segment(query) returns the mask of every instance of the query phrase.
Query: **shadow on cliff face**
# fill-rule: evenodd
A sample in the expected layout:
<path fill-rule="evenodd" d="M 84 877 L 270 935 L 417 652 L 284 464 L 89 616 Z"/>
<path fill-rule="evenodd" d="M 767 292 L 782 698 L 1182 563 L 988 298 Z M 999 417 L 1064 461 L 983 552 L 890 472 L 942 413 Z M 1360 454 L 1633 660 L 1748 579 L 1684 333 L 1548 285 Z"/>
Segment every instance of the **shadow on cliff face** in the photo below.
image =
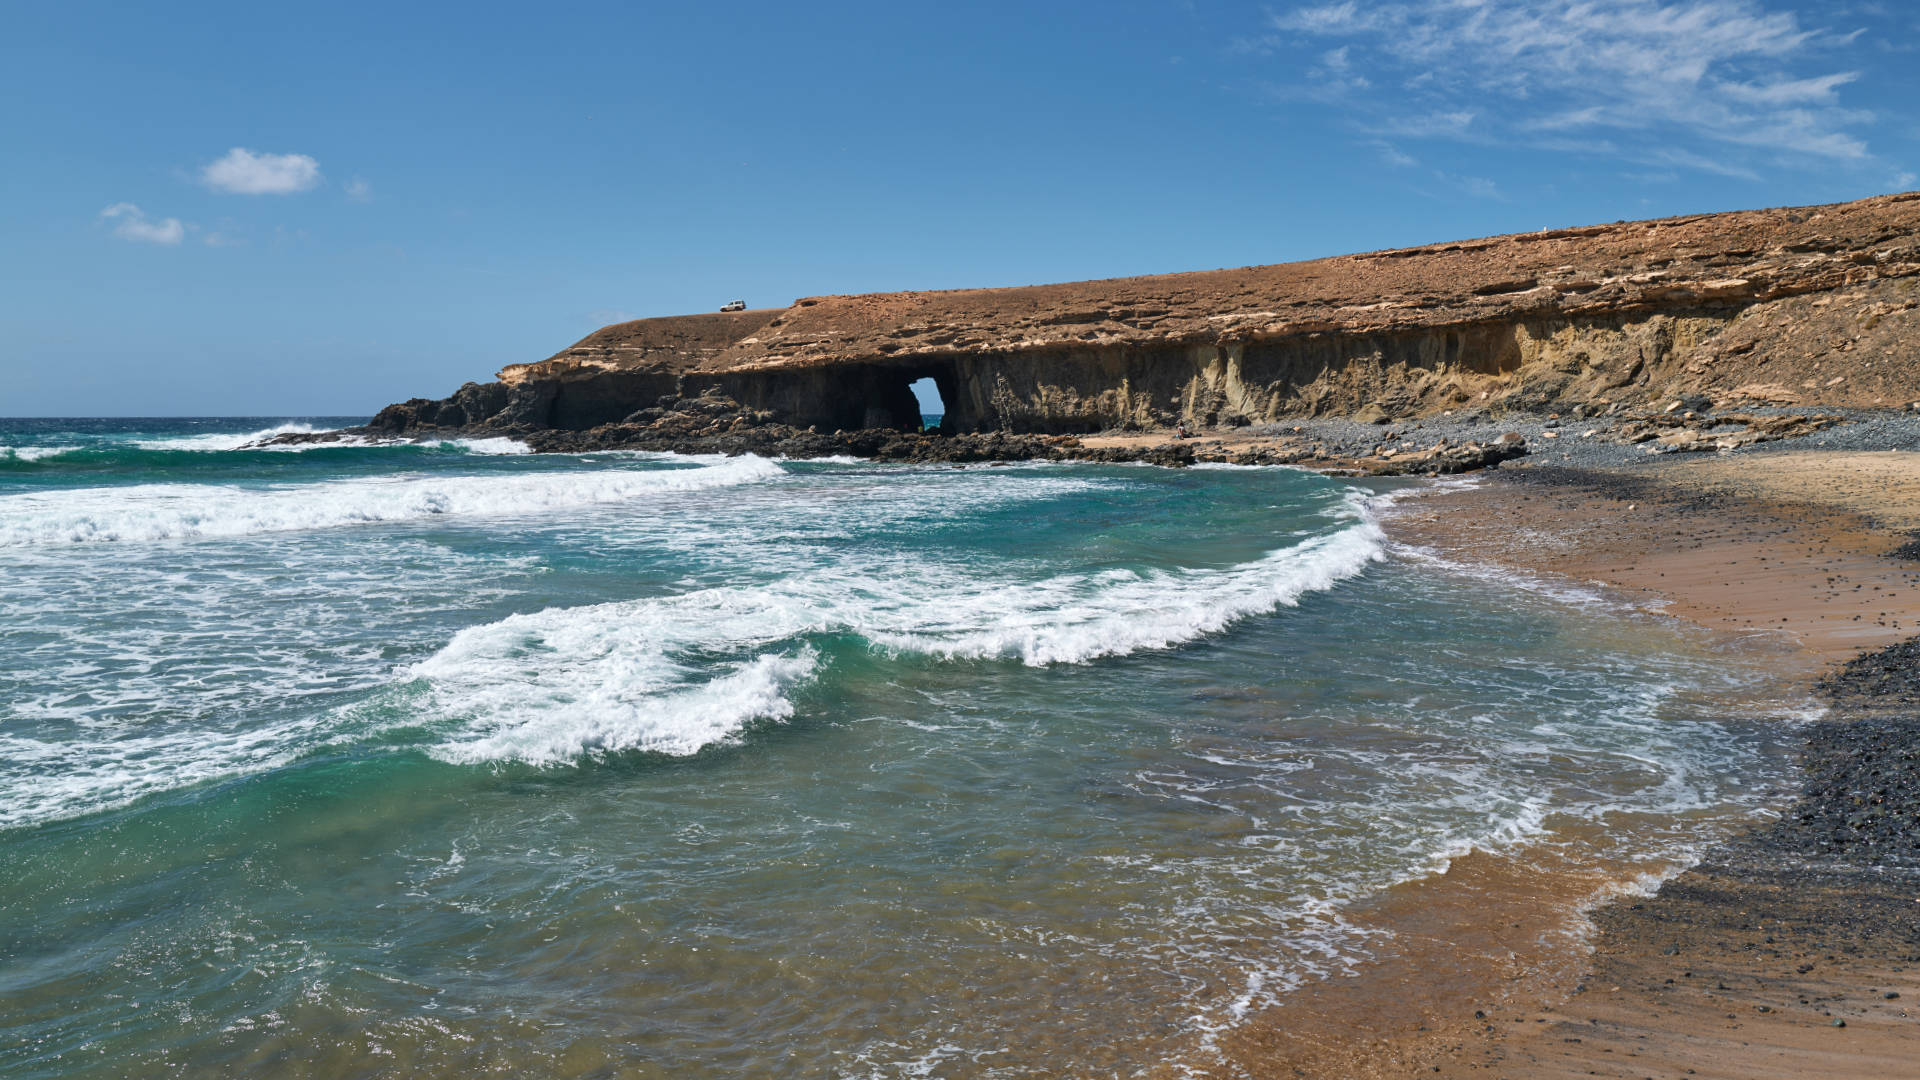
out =
<path fill-rule="evenodd" d="M 783 309 L 654 318 L 607 326 L 546 360 L 503 368 L 499 383 L 468 384 L 443 401 L 416 398 L 381 411 L 369 430 L 400 438 L 449 432 L 518 436 L 629 424 L 640 413 L 713 392 L 799 432 L 918 431 L 922 412 L 910 385 L 931 378 L 944 405 L 943 433 L 1055 437 L 1117 432 L 1230 429 L 1333 417 L 1380 424 L 1481 410 L 1495 416 L 1611 416 L 1675 400 L 1710 399 L 1717 409 L 1762 406 L 1892 408 L 1920 400 L 1920 366 L 1908 362 L 1920 323 L 1920 195 L 1899 195 L 1828 207 L 1751 212 L 1552 231 L 1266 267 L 1025 287 L 804 298 Z"/>

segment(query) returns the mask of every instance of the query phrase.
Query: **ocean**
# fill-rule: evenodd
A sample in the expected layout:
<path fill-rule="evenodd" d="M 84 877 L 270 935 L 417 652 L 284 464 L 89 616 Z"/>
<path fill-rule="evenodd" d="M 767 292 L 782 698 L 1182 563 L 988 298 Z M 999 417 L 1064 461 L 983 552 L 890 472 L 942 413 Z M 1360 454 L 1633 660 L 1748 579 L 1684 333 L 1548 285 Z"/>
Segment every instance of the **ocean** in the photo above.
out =
<path fill-rule="evenodd" d="M 1326 981 L 1364 975 L 1394 931 L 1353 912 L 1475 850 L 1598 868 L 1621 887 L 1645 886 L 1781 801 L 1793 700 L 1774 688 L 1765 656 L 1569 583 L 1529 578 L 1394 541 L 1391 516 L 1433 482 L 1341 480 L 1283 467 L 911 466 L 624 453 L 533 455 L 509 439 L 243 449 L 268 433 L 341 427 L 362 418 L 0 421 L 0 1074 L 12 1078 L 260 1076 L 857 1077 L 1199 1074 L 1218 1068 L 1221 1036 Z"/>

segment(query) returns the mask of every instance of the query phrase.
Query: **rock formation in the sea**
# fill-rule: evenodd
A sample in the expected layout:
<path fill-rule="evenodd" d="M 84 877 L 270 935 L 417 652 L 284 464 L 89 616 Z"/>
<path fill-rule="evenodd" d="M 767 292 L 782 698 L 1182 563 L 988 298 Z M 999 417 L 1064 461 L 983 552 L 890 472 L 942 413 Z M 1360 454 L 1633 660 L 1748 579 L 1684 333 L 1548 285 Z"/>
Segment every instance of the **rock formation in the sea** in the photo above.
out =
<path fill-rule="evenodd" d="M 908 384 L 930 377 L 945 403 L 944 434 L 983 437 L 943 446 L 963 460 L 1016 446 L 1041 457 L 1063 437 L 1110 430 L 1219 429 L 1328 417 L 1384 421 L 1467 409 L 1503 413 L 1590 415 L 1692 397 L 1720 406 L 1897 407 L 1920 399 L 1920 193 L 1829 206 L 1729 213 L 1563 229 L 1269 266 L 1014 288 L 813 297 L 776 309 L 646 319 L 605 327 L 543 362 L 507 366 L 491 384 L 469 383 L 444 400 L 415 399 L 383 409 L 368 430 L 404 438 L 446 431 L 518 435 L 545 449 L 618 445 L 747 449 L 854 431 L 873 444 L 917 438 L 921 413 Z M 1474 445 L 1492 461 L 1512 452 Z M 914 457 L 904 442 L 885 456 Z"/>

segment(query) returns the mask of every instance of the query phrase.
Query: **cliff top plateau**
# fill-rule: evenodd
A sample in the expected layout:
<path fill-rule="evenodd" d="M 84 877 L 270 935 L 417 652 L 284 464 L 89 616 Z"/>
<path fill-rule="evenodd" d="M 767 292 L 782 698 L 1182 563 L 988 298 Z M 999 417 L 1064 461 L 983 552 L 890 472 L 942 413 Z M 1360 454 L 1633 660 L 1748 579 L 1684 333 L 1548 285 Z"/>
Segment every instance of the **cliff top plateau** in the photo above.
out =
<path fill-rule="evenodd" d="M 1302 421 L 1392 422 L 1462 416 L 1595 419 L 1591 443 L 1724 450 L 1806 434 L 1843 421 L 1836 415 L 1763 416 L 1754 409 L 1894 409 L 1920 400 L 1920 192 L 1825 206 L 1725 213 L 1535 232 L 1269 266 L 1024 287 L 801 298 L 789 307 L 639 320 L 605 327 L 546 360 L 506 367 L 493 384 L 470 383 L 445 400 L 414 399 L 382 410 L 367 432 L 402 437 L 449 431 L 517 435 L 541 449 L 633 448 L 804 456 L 1030 456 L 1083 450 L 1032 441 L 1168 431 L 1303 434 Z M 1241 447 L 1230 459 L 1304 461 L 1379 456 L 1388 449 L 1364 435 L 1341 444 Z M 1491 451 L 1496 432 L 1441 432 L 1446 469 L 1484 465 L 1518 450 Z M 921 407 L 909 385 L 930 378 L 942 401 L 939 447 L 923 443 Z M 1104 445 L 1101 454 L 1145 452 L 1131 445 Z M 952 437 L 994 440 L 967 448 Z"/>
<path fill-rule="evenodd" d="M 727 372 L 855 360 L 1105 346 L 1247 342 L 1310 333 L 1364 334 L 1539 316 L 1632 312 L 1695 302 L 1762 300 L 1833 287 L 1880 267 L 1907 270 L 1920 261 L 1920 192 L 1823 206 L 1710 214 L 1559 229 L 1265 266 L 1019 287 L 807 297 L 781 309 L 646 319 L 606 326 L 540 364 L 512 365 L 499 374 L 508 383 L 549 374 L 554 366 L 574 364 L 673 371 Z"/>

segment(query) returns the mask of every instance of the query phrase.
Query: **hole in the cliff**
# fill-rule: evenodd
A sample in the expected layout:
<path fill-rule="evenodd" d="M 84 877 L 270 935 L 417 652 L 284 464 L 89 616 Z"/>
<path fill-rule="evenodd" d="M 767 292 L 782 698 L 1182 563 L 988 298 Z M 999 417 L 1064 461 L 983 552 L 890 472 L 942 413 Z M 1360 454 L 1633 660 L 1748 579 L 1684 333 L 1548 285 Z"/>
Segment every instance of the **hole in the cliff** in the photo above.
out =
<path fill-rule="evenodd" d="M 923 428 L 938 427 L 942 422 L 947 410 L 935 380 L 930 377 L 923 377 L 911 383 L 909 389 L 917 400 Z"/>

